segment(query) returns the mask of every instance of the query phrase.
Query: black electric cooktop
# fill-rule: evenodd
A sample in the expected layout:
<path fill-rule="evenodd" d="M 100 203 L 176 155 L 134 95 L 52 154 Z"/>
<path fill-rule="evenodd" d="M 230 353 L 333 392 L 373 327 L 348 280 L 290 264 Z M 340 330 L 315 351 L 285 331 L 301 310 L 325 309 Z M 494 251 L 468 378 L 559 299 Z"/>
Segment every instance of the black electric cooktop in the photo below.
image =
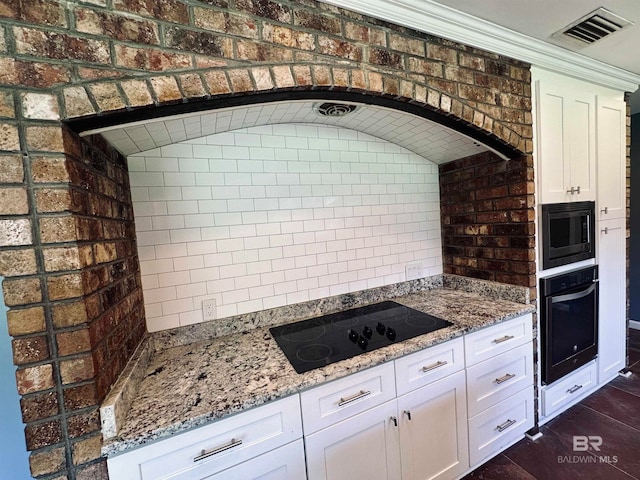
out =
<path fill-rule="evenodd" d="M 314 318 L 294 323 L 270 328 L 271 333 L 296 371 L 302 373 L 404 340 L 450 326 L 452 323 L 391 301 L 379 303 Z"/>

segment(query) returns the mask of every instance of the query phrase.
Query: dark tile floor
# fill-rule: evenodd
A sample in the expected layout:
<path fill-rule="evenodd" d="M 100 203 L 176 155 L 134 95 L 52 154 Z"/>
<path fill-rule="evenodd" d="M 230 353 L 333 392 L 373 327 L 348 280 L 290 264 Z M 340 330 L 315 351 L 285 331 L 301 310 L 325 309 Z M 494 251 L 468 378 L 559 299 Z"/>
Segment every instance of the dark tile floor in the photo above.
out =
<path fill-rule="evenodd" d="M 465 477 L 464 480 L 584 480 L 600 479 L 609 480 L 626 479 L 640 479 L 640 331 L 630 329 L 629 352 L 629 363 L 632 373 L 629 378 L 619 377 L 545 425 L 541 427 L 542 437 L 535 441 L 524 439 Z M 573 435 L 601 436 L 602 440 L 599 452 L 573 452 Z"/>

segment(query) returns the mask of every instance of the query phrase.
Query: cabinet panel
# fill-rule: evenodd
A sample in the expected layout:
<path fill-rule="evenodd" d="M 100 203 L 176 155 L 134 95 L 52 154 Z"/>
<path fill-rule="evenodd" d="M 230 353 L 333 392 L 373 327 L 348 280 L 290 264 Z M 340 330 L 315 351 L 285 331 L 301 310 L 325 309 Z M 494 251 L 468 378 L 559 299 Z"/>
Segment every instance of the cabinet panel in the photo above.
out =
<path fill-rule="evenodd" d="M 625 102 L 598 97 L 597 102 L 597 142 L 598 160 L 597 181 L 598 219 L 607 220 L 626 217 L 626 106 Z"/>
<path fill-rule="evenodd" d="M 398 396 L 445 377 L 464 368 L 464 345 L 462 337 L 455 339 L 406 356 L 395 360 L 396 386 Z"/>
<path fill-rule="evenodd" d="M 398 398 L 398 414 L 400 418 L 400 445 L 402 461 L 402 480 L 451 479 L 455 478 L 468 469 L 468 441 L 466 415 L 465 374 L 461 371 Z"/>
<path fill-rule="evenodd" d="M 564 139 L 569 136 L 565 130 L 565 98 L 562 92 L 555 92 L 547 88 L 547 83 L 538 80 L 537 84 L 537 91 L 538 155 L 541 167 L 538 172 L 539 178 L 538 187 L 540 194 L 540 203 L 554 203 L 566 201 L 571 197 L 565 192 L 570 184 L 570 175 L 567 146 Z"/>
<path fill-rule="evenodd" d="M 570 404 L 586 393 L 594 388 L 596 384 L 597 370 L 595 361 L 581 368 L 552 384 L 543 388 L 541 392 L 542 406 L 542 412 L 543 416 L 548 416 Z"/>
<path fill-rule="evenodd" d="M 625 219 L 619 219 L 599 223 L 600 230 L 598 250 L 599 276 L 598 362 L 598 383 L 604 383 L 616 376 L 618 371 L 625 367 L 626 347 L 626 260 L 625 256 L 626 238 Z"/>
<path fill-rule="evenodd" d="M 558 81 L 556 77 L 536 81 L 536 90 L 537 102 L 536 107 L 538 175 L 537 189 L 539 196 L 539 203 L 554 203 L 596 200 L 596 128 L 595 95 L 589 93 L 585 87 L 571 84 L 565 77 Z"/>
<path fill-rule="evenodd" d="M 193 430 L 108 459 L 108 469 L 111 477 L 120 480 L 131 480 L 169 478 L 203 478 L 231 467 L 280 446 L 302 437 L 299 395 L 294 395 Z M 203 451 L 210 454 L 199 460 Z"/>
<path fill-rule="evenodd" d="M 510 320 L 472 333 L 464 336 L 465 348 L 465 358 L 467 367 L 488 359 L 494 356 L 526 343 L 530 343 L 532 339 L 532 314 L 527 314 Z"/>
<path fill-rule="evenodd" d="M 492 456 L 506 446 L 522 437 L 524 433 L 534 425 L 533 391 L 533 387 L 529 387 L 475 416 L 469 419 L 469 438 L 470 460 L 471 467 L 477 466 L 485 459 Z"/>
<path fill-rule="evenodd" d="M 302 439 L 301 439 L 245 462 L 241 464 L 214 475 L 205 477 L 201 480 L 236 480 L 240 479 L 247 480 L 306 480 L 306 470 L 304 456 L 304 448 Z"/>
<path fill-rule="evenodd" d="M 468 415 L 472 416 L 501 401 L 528 386 L 533 385 L 533 345 L 529 343 L 509 351 L 473 366 L 467 369 L 468 399 Z"/>
<path fill-rule="evenodd" d="M 381 404 L 396 397 L 394 369 L 393 361 L 375 367 L 300 393 L 305 434 L 312 433 L 339 421 L 344 420 L 354 415 Z"/>
<path fill-rule="evenodd" d="M 570 196 L 572 201 L 596 200 L 596 180 L 595 115 L 594 95 L 585 95 L 578 97 L 571 97 L 568 103 L 568 114 L 565 118 L 568 124 L 569 137 L 570 181 L 569 189 L 573 188 L 580 191 Z"/>
<path fill-rule="evenodd" d="M 355 479 L 380 480 L 399 479 L 401 475 L 398 436 L 398 428 L 392 419 L 397 418 L 396 400 L 393 400 L 305 437 L 308 475 L 308 480 L 351 480 Z"/>

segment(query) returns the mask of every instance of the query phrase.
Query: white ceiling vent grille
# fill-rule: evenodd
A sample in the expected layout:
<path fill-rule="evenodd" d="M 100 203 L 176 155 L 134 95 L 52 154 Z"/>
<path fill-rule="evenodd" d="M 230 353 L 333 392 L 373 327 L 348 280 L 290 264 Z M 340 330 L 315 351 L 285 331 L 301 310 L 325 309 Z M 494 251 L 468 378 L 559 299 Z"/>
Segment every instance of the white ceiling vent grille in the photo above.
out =
<path fill-rule="evenodd" d="M 339 117 L 344 116 L 356 110 L 358 106 L 350 104 L 327 102 L 320 104 L 315 104 L 314 108 L 318 114 L 325 116 L 332 117 Z"/>
<path fill-rule="evenodd" d="M 612 13 L 603 7 L 596 10 L 572 23 L 568 26 L 553 34 L 552 37 L 565 43 L 569 43 L 578 48 L 583 48 L 592 44 L 634 23 Z"/>

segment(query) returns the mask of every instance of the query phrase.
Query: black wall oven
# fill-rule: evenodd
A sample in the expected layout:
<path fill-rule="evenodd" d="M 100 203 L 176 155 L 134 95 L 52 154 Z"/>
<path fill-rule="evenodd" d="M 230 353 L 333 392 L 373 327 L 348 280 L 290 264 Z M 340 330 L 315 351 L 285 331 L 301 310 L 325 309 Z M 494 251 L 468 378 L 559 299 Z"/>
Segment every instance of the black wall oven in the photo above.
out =
<path fill-rule="evenodd" d="M 598 335 L 598 266 L 584 268 L 541 279 L 540 283 L 541 297 L 542 380 L 544 384 L 549 384 L 592 360 L 598 353 L 597 341 Z"/>
<path fill-rule="evenodd" d="M 542 258 L 543 270 L 595 257 L 595 202 L 589 202 L 579 202 L 548 204 L 542 204 L 541 230 L 542 234 Z"/>

